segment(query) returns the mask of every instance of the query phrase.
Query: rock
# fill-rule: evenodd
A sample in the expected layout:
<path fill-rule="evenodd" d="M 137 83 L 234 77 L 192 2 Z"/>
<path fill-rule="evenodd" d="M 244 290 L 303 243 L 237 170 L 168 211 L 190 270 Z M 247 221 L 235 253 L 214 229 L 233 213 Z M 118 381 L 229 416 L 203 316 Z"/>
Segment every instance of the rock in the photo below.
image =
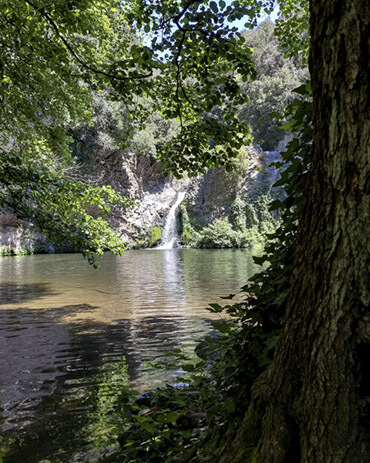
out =
<path fill-rule="evenodd" d="M 138 155 L 130 151 L 106 151 L 99 156 L 99 163 L 94 166 L 97 183 L 110 185 L 119 193 L 135 202 L 135 206 L 131 208 L 116 206 L 112 207 L 112 215 L 107 220 L 123 241 L 133 244 L 138 241 L 153 227 L 163 227 L 165 218 L 179 191 L 186 191 L 185 201 L 188 214 L 191 219 L 195 219 L 204 225 L 210 225 L 214 220 L 228 218 L 232 212 L 232 206 L 237 196 L 257 196 L 262 188 L 268 187 L 278 179 L 279 173 L 275 168 L 268 168 L 269 164 L 280 160 L 280 152 L 286 144 L 281 144 L 275 151 L 263 152 L 257 147 L 246 147 L 248 156 L 244 158 L 242 168 L 228 174 L 223 168 L 216 169 L 196 178 L 178 180 L 170 176 L 165 177 L 157 160 L 148 156 Z M 53 252 L 54 248 L 42 235 L 34 233 L 28 228 L 26 223 L 18 220 L 8 214 L 2 214 L 0 218 L 0 253 L 43 252 Z"/>
<path fill-rule="evenodd" d="M 33 253 L 54 253 L 54 248 L 51 244 L 47 242 L 44 236 L 31 230 L 25 221 L 18 220 L 16 217 L 8 213 L 2 213 L 0 216 L 0 255 L 10 255 L 14 254 L 17 255 Z"/>

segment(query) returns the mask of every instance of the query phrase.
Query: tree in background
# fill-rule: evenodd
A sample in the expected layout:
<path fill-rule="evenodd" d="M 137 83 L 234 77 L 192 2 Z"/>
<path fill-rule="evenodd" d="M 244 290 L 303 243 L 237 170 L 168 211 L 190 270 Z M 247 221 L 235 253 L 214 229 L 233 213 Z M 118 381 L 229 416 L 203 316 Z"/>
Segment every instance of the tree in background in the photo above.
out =
<path fill-rule="evenodd" d="M 90 120 L 90 100 L 89 87 L 104 87 L 109 81 L 109 71 L 103 63 L 118 45 L 124 47 L 134 42 L 132 36 L 128 33 L 113 4 L 101 3 L 92 6 L 86 1 L 69 3 L 67 8 L 65 2 L 21 1 L 1 1 L 0 10 L 1 33 L 0 38 L 0 151 L 1 167 L 0 207 L 28 221 L 58 245 L 69 244 L 73 249 L 81 251 L 92 263 L 107 248 L 119 254 L 124 250 L 123 244 L 101 217 L 110 213 L 110 204 L 130 204 L 125 199 L 120 197 L 108 186 L 98 187 L 87 183 L 75 169 L 69 146 L 68 128 L 80 122 Z"/>
<path fill-rule="evenodd" d="M 228 22 L 246 16 L 251 25 L 256 23 L 256 16 L 268 2 L 256 1 L 251 7 L 242 3 L 231 6 L 223 2 L 172 1 L 158 2 L 103 0 L 92 3 L 86 0 L 66 2 L 62 0 L 5 0 L 0 4 L 0 48 L 1 56 L 0 117 L 1 174 L 0 206 L 26 220 L 58 244 L 69 243 L 76 250 L 81 251 L 92 261 L 106 249 L 121 254 L 123 245 L 100 215 L 110 214 L 110 203 L 128 204 L 107 186 L 99 188 L 81 181 L 81 177 L 73 176 L 70 168 L 73 164 L 67 134 L 69 128 L 91 119 L 91 90 L 98 91 L 110 87 L 111 96 L 124 102 L 131 117 L 144 122 L 149 111 L 139 98 L 151 98 L 151 110 L 158 111 L 167 119 L 177 119 L 179 129 L 169 144 L 162 147 L 160 155 L 164 166 L 179 176 L 186 171 L 193 175 L 219 165 L 232 168 L 232 159 L 245 141 L 248 127 L 237 119 L 237 105 L 245 99 L 236 80 L 235 73 L 246 79 L 254 73 L 250 49 L 240 46 L 245 41 Z M 219 108 L 220 117 L 215 117 L 212 111 L 215 106 Z M 211 149 L 216 145 L 222 146 L 221 150 Z"/>
<path fill-rule="evenodd" d="M 263 150 L 274 150 L 284 137 L 284 132 L 279 128 L 285 121 L 272 119 L 271 114 L 283 114 L 286 107 L 294 98 L 292 90 L 298 87 L 308 79 L 308 72 L 305 64 L 291 58 L 285 58 L 277 37 L 274 34 L 275 27 L 273 23 L 267 20 L 260 24 L 256 29 L 244 32 L 245 45 L 253 49 L 253 59 L 257 76 L 255 80 L 251 80 L 242 84 L 242 88 L 249 101 L 241 107 L 239 117 L 251 126 L 251 130 L 254 142 L 260 144 Z"/>

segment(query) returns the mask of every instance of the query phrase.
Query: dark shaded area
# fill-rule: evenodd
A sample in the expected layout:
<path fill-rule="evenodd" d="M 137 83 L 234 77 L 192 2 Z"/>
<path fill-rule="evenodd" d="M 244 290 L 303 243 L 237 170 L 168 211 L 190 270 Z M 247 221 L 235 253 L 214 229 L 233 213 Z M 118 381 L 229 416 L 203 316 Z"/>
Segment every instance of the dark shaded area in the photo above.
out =
<path fill-rule="evenodd" d="M 46 283 L 18 284 L 14 283 L 0 283 L 0 305 L 3 305 L 13 303 L 20 303 L 25 302 L 47 296 L 52 296 L 56 294 L 55 292 L 50 289 L 50 285 Z"/>
<path fill-rule="evenodd" d="M 359 393 L 363 401 L 363 408 L 361 416 L 361 421 L 363 425 L 364 429 L 370 429 L 370 372 L 369 368 L 370 350 L 370 343 L 362 343 L 357 346 L 357 351 L 359 371 Z"/>

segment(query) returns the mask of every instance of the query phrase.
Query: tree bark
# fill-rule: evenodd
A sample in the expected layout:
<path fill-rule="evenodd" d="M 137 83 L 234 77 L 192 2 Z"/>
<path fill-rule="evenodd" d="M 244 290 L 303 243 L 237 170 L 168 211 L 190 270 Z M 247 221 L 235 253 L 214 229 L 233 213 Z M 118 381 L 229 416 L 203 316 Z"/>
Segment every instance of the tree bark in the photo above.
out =
<path fill-rule="evenodd" d="M 284 324 L 272 365 L 256 382 L 253 389 L 252 402 L 236 439 L 219 461 L 223 463 L 239 462 L 270 463 L 307 462 L 318 463 L 368 463 L 370 453 L 370 374 L 370 290 L 369 286 L 370 250 L 370 43 L 370 2 L 366 0 L 310 0 L 311 49 L 310 66 L 313 94 L 313 143 L 312 158 L 303 204 L 299 214 L 299 226 L 289 300 Z"/>

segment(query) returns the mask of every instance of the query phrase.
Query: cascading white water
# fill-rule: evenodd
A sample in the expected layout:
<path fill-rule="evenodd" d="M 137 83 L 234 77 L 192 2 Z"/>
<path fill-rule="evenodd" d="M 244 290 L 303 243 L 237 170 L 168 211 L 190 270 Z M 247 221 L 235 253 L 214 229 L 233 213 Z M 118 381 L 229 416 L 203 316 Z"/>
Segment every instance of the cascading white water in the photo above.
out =
<path fill-rule="evenodd" d="M 279 180 L 280 176 L 280 170 L 275 167 L 276 166 L 271 166 L 271 163 L 280 162 L 281 162 L 282 157 L 281 159 L 280 151 L 276 150 L 272 151 L 265 151 L 267 168 L 266 170 L 268 177 L 268 182 L 272 185 Z"/>
<path fill-rule="evenodd" d="M 162 239 L 160 244 L 156 249 L 172 249 L 176 241 L 177 236 L 176 229 L 176 211 L 178 207 L 184 199 L 185 196 L 185 192 L 179 192 L 176 199 L 175 203 L 171 207 L 167 216 L 166 219 L 162 235 Z"/>

